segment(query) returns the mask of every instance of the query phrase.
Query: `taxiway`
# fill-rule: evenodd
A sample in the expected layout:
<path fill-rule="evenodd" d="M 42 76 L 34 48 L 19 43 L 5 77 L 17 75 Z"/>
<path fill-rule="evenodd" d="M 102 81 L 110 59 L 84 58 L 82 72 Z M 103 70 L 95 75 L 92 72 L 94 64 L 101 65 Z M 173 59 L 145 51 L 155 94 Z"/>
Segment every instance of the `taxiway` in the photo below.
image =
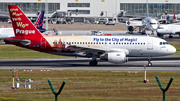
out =
<path fill-rule="evenodd" d="M 12 68 L 21 69 L 39 69 L 60 70 L 115 70 L 119 71 L 123 70 L 128 71 L 140 71 L 144 70 L 144 65 L 147 65 L 147 58 L 145 57 L 137 57 L 135 58 L 131 57 L 128 62 L 120 64 L 108 63 L 110 62 L 98 60 L 98 65 L 96 66 L 89 66 L 89 61 L 92 59 L 84 58 L 70 58 L 52 59 L 1 59 L 0 62 L 0 69 L 14 69 Z M 162 57 L 153 57 L 151 61 L 153 65 L 152 67 L 147 67 L 147 70 L 154 71 L 180 71 L 180 57 L 178 56 L 164 56 Z"/>

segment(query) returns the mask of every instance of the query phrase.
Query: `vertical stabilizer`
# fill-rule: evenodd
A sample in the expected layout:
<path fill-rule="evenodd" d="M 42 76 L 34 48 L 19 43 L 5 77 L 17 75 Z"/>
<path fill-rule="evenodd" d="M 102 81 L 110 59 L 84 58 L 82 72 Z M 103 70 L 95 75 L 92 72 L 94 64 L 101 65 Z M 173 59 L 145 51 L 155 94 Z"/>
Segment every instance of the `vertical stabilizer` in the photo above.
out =
<path fill-rule="evenodd" d="M 39 51 L 46 52 L 52 52 L 54 51 L 50 45 L 47 41 L 39 31 L 33 24 L 26 16 L 22 11 L 17 5 L 8 5 L 10 17 L 12 21 L 13 29 L 14 29 L 15 37 L 6 38 L 5 41 L 5 42 L 17 45 L 18 46 L 27 48 Z"/>
<path fill-rule="evenodd" d="M 42 29 L 43 25 L 44 13 L 44 11 L 40 11 L 42 12 L 40 13 L 35 25 L 36 28 L 40 30 L 42 30 L 43 28 Z M 44 30 L 45 30 L 46 29 L 44 29 Z"/>
<path fill-rule="evenodd" d="M 22 11 L 17 5 L 8 5 L 9 11 L 10 16 L 14 30 L 15 35 L 16 37 L 20 37 L 22 36 L 24 37 L 28 36 L 30 37 L 35 36 L 36 33 L 36 37 L 40 37 L 42 36 L 41 34 L 35 27 L 32 23 L 26 16 Z"/>

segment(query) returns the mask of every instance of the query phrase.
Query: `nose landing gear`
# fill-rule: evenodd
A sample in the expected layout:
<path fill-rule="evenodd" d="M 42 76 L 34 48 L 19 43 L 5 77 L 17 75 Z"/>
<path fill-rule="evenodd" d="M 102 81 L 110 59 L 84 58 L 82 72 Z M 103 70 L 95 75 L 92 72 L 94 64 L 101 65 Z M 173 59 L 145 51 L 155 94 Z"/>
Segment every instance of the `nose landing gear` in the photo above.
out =
<path fill-rule="evenodd" d="M 151 59 L 152 58 L 148 57 L 148 66 L 151 67 L 152 66 Z"/>

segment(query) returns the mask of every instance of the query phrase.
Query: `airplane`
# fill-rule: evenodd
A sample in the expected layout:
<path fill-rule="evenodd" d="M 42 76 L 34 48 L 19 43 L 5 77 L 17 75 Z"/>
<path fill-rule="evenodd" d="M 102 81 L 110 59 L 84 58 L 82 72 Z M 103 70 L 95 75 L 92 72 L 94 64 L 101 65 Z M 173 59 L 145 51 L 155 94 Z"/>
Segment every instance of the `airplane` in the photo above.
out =
<path fill-rule="evenodd" d="M 139 27 L 142 31 L 142 34 L 146 34 L 146 29 L 148 31 L 152 31 L 152 33 L 153 35 L 155 30 L 156 32 L 157 27 L 158 29 L 159 23 L 157 20 L 150 17 L 149 18 L 148 5 L 148 0 L 147 1 L 146 7 L 147 11 L 147 17 L 143 20 L 142 21 L 141 26 L 135 24 L 132 26 L 128 24 L 135 23 L 136 23 L 136 19 L 135 21 L 127 21 L 126 23 L 128 31 L 132 32 L 133 30 L 134 32 L 135 27 Z"/>
<path fill-rule="evenodd" d="M 14 37 L 15 35 L 14 36 L 14 32 L 13 28 L 0 28 L 0 40 L 3 39 L 7 38 L 8 37 Z"/>
<path fill-rule="evenodd" d="M 0 39 L 4 39 L 8 37 L 14 37 L 15 35 L 14 36 L 14 32 L 13 28 L 0 28 Z M 44 15 L 44 11 L 41 11 L 41 13 L 39 15 L 38 19 L 37 19 L 35 24 L 36 28 L 42 32 L 46 31 L 46 29 L 42 28 L 43 24 Z M 16 19 L 11 19 L 11 21 L 14 20 L 21 20 L 18 18 Z"/>
<path fill-rule="evenodd" d="M 165 39 L 164 35 L 167 34 L 169 34 L 169 38 L 173 38 L 172 34 L 173 35 L 178 34 L 180 35 L 180 25 L 172 24 L 167 24 L 165 25 L 160 25 L 156 31 L 157 32 L 157 36 L 160 37 L 164 38 Z"/>
<path fill-rule="evenodd" d="M 18 46 L 34 50 L 51 54 L 59 55 L 74 56 L 87 57 L 91 57 L 92 59 L 89 63 L 90 66 L 96 66 L 98 62 L 97 63 L 97 58 L 100 58 L 100 60 L 105 60 L 109 62 L 118 64 L 119 63 L 124 63 L 128 61 L 128 57 L 148 57 L 148 66 L 152 66 L 151 59 L 151 57 L 158 56 L 163 56 L 172 54 L 176 52 L 176 48 L 173 46 L 169 44 L 164 40 L 160 38 L 148 36 L 127 36 L 129 35 L 119 36 L 46 36 L 40 33 L 40 31 L 36 29 L 36 28 L 21 10 L 17 5 L 8 5 L 9 12 L 15 34 L 15 37 L 10 37 L 5 39 L 5 43 L 10 43 Z M 20 18 L 20 20 L 12 20 L 13 19 L 18 19 L 16 18 Z M 15 14 L 17 15 L 12 15 Z"/>

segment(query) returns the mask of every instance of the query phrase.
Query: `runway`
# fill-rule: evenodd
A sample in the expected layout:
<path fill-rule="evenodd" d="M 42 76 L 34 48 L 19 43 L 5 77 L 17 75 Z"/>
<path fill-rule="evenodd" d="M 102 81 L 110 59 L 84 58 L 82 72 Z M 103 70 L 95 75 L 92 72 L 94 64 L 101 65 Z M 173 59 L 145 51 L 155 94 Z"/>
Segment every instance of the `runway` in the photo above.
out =
<path fill-rule="evenodd" d="M 131 57 L 128 62 L 120 64 L 108 63 L 110 62 L 98 60 L 98 65 L 96 66 L 89 66 L 89 61 L 92 59 L 84 58 L 70 58 L 52 59 L 1 59 L 0 62 L 0 69 L 14 69 L 12 68 L 21 69 L 37 69 L 42 70 L 40 69 L 59 70 L 103 70 L 122 71 L 140 71 L 144 70 L 144 65 L 147 65 L 147 58 L 145 57 L 137 57 L 135 58 Z M 152 67 L 147 67 L 147 70 L 152 71 L 180 71 L 180 57 L 178 56 L 165 56 L 163 57 L 156 57 L 152 58 L 152 61 L 151 61 L 153 65 Z"/>

